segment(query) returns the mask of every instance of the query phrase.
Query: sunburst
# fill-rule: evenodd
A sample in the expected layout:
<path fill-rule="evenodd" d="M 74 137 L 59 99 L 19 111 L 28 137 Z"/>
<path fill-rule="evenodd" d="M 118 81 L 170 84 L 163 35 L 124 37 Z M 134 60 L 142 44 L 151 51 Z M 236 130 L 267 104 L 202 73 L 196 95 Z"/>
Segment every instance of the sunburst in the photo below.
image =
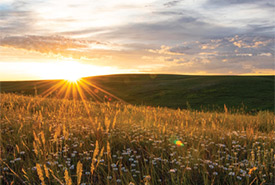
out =
<path fill-rule="evenodd" d="M 98 103 L 101 102 L 113 102 L 115 101 L 121 103 L 126 103 L 125 101 L 116 96 L 100 87 L 92 82 L 92 80 L 87 78 L 77 78 L 71 77 L 73 78 L 67 78 L 63 80 L 49 81 L 47 81 L 49 82 L 44 84 L 44 88 L 42 88 L 43 84 L 39 84 L 41 85 L 37 87 L 37 89 L 45 89 L 46 85 L 48 88 L 38 95 L 43 98 L 52 97 L 56 98 L 69 99 L 76 100 L 80 100 L 82 101 L 90 120 L 92 121 L 90 116 L 90 112 L 88 104 L 89 101 L 93 101 Z M 50 88 L 49 84 L 51 84 Z"/>

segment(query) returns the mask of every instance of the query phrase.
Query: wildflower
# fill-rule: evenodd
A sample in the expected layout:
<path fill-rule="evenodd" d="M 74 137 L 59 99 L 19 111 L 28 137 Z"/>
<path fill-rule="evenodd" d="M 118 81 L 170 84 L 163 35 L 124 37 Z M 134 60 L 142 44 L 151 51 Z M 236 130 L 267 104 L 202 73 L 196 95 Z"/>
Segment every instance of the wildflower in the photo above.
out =
<path fill-rule="evenodd" d="M 22 159 L 20 157 L 13 160 L 16 161 L 14 162 L 19 161 Z"/>
<path fill-rule="evenodd" d="M 171 169 L 170 168 L 169 173 L 175 173 L 176 171 L 176 169 Z"/>
<path fill-rule="evenodd" d="M 218 172 L 213 172 L 213 175 L 217 176 L 218 174 Z"/>
<path fill-rule="evenodd" d="M 121 183 L 122 182 L 121 179 L 117 179 L 116 181 L 117 183 Z"/>
<path fill-rule="evenodd" d="M 73 170 L 75 166 L 73 165 L 71 165 L 69 169 Z"/>
<path fill-rule="evenodd" d="M 235 172 L 229 172 L 230 177 L 231 176 L 235 176 Z"/>

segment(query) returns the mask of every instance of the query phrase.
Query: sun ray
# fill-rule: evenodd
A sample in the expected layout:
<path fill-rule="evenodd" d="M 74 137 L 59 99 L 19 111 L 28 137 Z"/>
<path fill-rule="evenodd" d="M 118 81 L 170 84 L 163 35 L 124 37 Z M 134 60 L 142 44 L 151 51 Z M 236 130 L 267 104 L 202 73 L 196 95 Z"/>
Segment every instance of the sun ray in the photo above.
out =
<path fill-rule="evenodd" d="M 72 109 L 76 108 L 77 102 L 79 99 L 83 104 L 84 108 L 87 114 L 89 120 L 93 125 L 93 121 L 89 107 L 89 103 L 90 99 L 88 98 L 92 98 L 94 102 L 102 102 L 106 101 L 105 97 L 106 97 L 107 94 L 109 98 L 111 97 L 114 100 L 119 101 L 123 103 L 127 103 L 125 101 L 121 99 L 107 91 L 88 81 L 83 79 L 79 79 L 75 81 L 67 80 L 69 79 L 59 81 L 55 81 L 55 83 L 41 94 L 42 97 L 45 98 L 52 94 L 56 96 L 57 98 L 72 99 L 73 103 Z M 47 86 L 51 84 L 49 83 L 53 83 L 51 80 L 50 82 L 46 82 L 40 86 Z M 107 101 L 111 101 L 111 99 L 108 99 L 107 100 Z"/>
<path fill-rule="evenodd" d="M 66 88 L 68 88 L 69 83 L 67 80 L 65 83 L 60 89 L 57 93 L 57 97 L 62 97 L 62 94 L 64 94 L 66 90 Z M 64 95 L 64 97 L 65 97 L 65 96 Z"/>
<path fill-rule="evenodd" d="M 76 83 L 72 83 L 72 92 L 73 96 L 72 94 L 74 100 L 78 99 L 77 98 L 77 94 Z"/>
<path fill-rule="evenodd" d="M 128 103 L 118 97 L 108 92 L 94 84 L 91 83 L 86 80 L 82 79 L 82 81 L 88 85 L 93 87 L 101 91 L 106 94 L 107 94 L 112 97 L 124 103 Z"/>
<path fill-rule="evenodd" d="M 70 98 L 71 93 L 72 89 L 72 83 L 68 83 L 67 89 L 64 97 L 65 99 Z"/>
<path fill-rule="evenodd" d="M 65 81 L 61 81 L 59 82 L 47 90 L 40 95 L 45 98 L 47 97 L 59 88 L 63 85 L 64 85 Z"/>
<path fill-rule="evenodd" d="M 87 93 L 93 97 L 96 102 L 100 102 L 101 100 L 101 98 L 95 93 L 84 83 L 82 82 L 84 81 L 80 80 L 79 83 Z"/>
<path fill-rule="evenodd" d="M 86 110 L 87 112 L 89 116 L 90 114 L 90 112 L 86 103 L 86 97 L 78 83 L 76 83 L 76 87 L 78 92 L 81 99 L 84 104 Z"/>

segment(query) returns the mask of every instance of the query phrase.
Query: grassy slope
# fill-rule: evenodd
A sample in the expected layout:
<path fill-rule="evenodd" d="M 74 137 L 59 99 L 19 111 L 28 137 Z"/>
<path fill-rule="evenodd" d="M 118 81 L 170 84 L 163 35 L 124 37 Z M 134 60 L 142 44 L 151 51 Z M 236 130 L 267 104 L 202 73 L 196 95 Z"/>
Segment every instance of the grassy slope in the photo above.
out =
<path fill-rule="evenodd" d="M 155 106 L 164 106 L 172 108 L 187 108 L 187 102 L 190 104 L 191 108 L 200 109 L 201 107 L 209 109 L 216 108 L 214 109 L 222 108 L 225 103 L 230 108 L 234 107 L 239 108 L 244 104 L 247 110 L 269 110 L 274 111 L 274 76 L 194 76 L 172 75 L 132 75 L 115 75 L 91 77 L 85 79 L 108 91 L 128 102 L 134 104 L 139 104 Z M 37 81 L 31 82 L 1 82 L 2 92 L 19 92 L 24 91 L 25 94 L 33 94 L 34 90 L 33 89 L 34 83 L 42 83 Z M 56 81 L 49 81 L 47 85 L 41 86 L 38 90 L 38 94 L 44 91 L 52 85 L 51 83 L 56 83 Z"/>
<path fill-rule="evenodd" d="M 65 184 L 70 178 L 75 185 L 79 176 L 82 182 L 96 184 L 128 185 L 130 181 L 136 184 L 147 184 L 144 176 L 149 176 L 148 180 L 151 185 L 160 184 L 172 185 L 179 184 L 207 184 L 228 185 L 253 184 L 257 185 L 274 182 L 274 167 L 274 148 L 272 144 L 274 140 L 274 114 L 266 112 L 260 112 L 256 115 L 203 112 L 184 110 L 175 110 L 164 108 L 148 108 L 144 106 L 138 106 L 87 102 L 65 100 L 23 96 L 11 94 L 2 94 L 0 99 L 1 147 L 0 170 L 0 184 L 39 184 L 43 181 L 47 184 Z M 184 142 L 184 146 L 178 146 L 174 144 L 175 139 Z M 77 171 L 77 166 L 82 163 L 82 178 Z M 88 114 L 85 107 L 89 107 L 90 113 Z M 66 178 L 64 177 L 66 172 L 70 175 Z M 93 175 L 89 172 L 94 168 Z M 43 169 L 38 170 L 39 165 Z"/>
<path fill-rule="evenodd" d="M 95 83 L 111 92 L 121 98 L 131 103 L 138 104 L 144 104 L 156 106 L 165 106 L 173 108 L 185 108 L 188 101 L 192 108 L 198 109 L 202 106 L 211 108 L 213 105 L 221 107 L 225 104 L 229 107 L 241 107 L 243 103 L 249 110 L 256 109 L 265 109 L 274 110 L 274 77 L 261 77 L 216 76 L 192 76 L 170 75 L 160 75 L 156 76 L 144 75 L 117 75 L 113 76 L 106 76 L 89 78 Z"/>

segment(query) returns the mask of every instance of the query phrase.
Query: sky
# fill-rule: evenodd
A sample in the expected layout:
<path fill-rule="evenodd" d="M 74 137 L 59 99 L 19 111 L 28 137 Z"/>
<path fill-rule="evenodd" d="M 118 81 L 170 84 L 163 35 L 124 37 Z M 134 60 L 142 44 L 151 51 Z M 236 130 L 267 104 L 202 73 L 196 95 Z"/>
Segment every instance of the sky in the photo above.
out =
<path fill-rule="evenodd" d="M 65 78 L 71 74 L 86 76 L 119 73 L 158 73 L 204 75 L 275 75 L 274 64 L 275 0 L 139 0 L 97 0 L 0 0 L 0 81 L 13 80 L 48 79 Z"/>

